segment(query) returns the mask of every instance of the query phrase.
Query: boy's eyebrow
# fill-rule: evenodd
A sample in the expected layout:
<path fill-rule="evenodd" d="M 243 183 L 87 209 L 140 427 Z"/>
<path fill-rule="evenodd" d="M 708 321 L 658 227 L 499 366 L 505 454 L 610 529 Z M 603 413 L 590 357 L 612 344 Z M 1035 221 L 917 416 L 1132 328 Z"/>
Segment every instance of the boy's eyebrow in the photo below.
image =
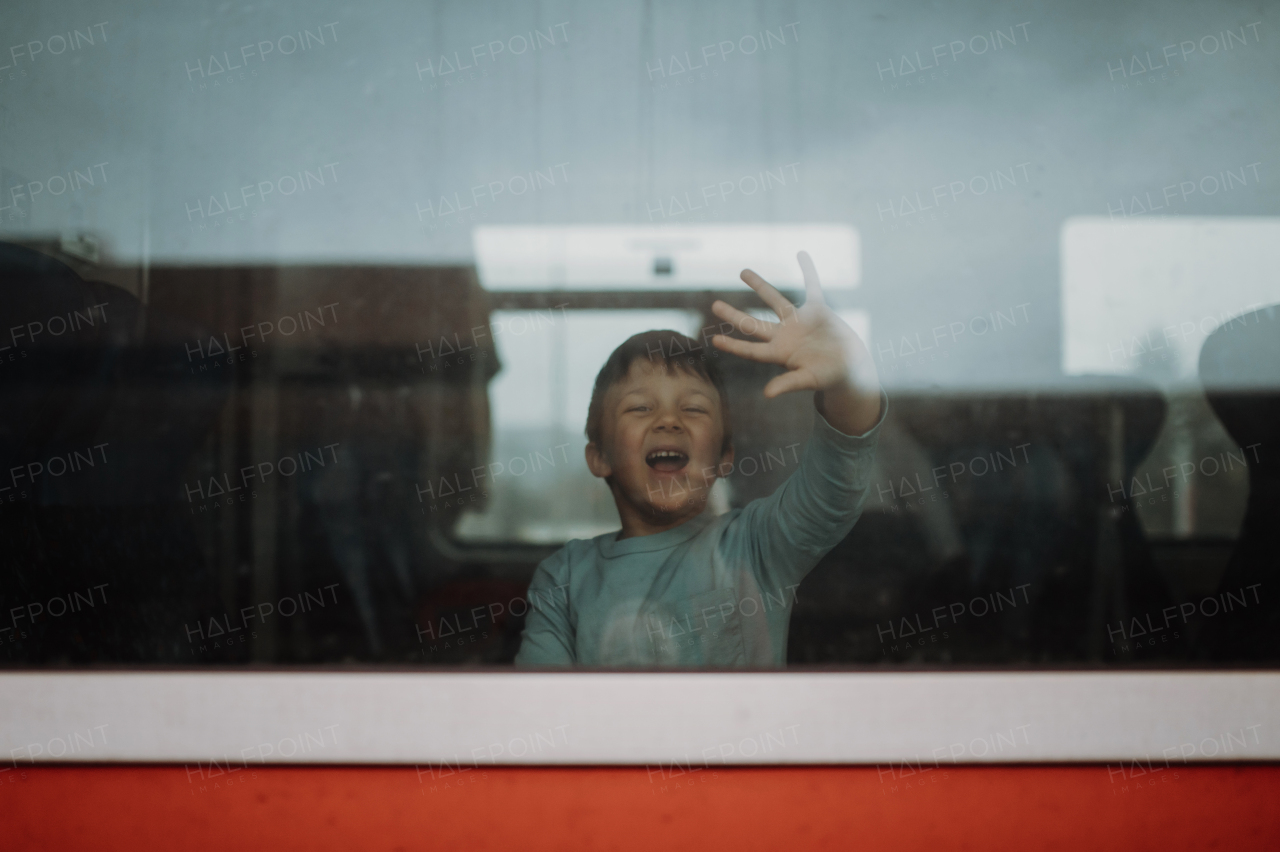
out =
<path fill-rule="evenodd" d="M 637 394 L 650 393 L 651 391 L 647 388 L 643 386 L 637 386 L 633 387 L 620 389 L 621 397 L 625 397 L 630 395 Z"/>
<path fill-rule="evenodd" d="M 652 389 L 644 385 L 638 385 L 636 386 L 619 388 L 620 397 L 624 398 L 630 395 L 639 394 L 653 393 Z M 684 395 L 695 394 L 699 394 L 712 399 L 716 396 L 699 386 L 694 386 L 683 391 Z"/>
<path fill-rule="evenodd" d="M 633 385 L 631 386 L 624 386 L 617 391 L 624 396 L 632 394 L 640 394 L 653 393 L 653 389 L 646 385 Z M 685 389 L 682 393 L 691 394 L 700 394 L 710 398 L 710 393 L 700 386 L 695 385 L 690 388 Z"/>

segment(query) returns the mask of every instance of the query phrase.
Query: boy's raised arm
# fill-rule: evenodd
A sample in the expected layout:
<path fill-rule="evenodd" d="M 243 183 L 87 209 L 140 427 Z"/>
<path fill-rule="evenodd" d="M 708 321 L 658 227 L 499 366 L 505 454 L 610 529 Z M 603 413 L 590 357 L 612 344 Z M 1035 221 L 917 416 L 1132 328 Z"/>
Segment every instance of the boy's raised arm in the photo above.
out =
<path fill-rule="evenodd" d="M 799 309 L 756 274 L 746 269 L 741 276 L 781 318 L 779 324 L 760 321 L 719 301 L 712 307 L 717 315 L 764 342 L 757 343 L 719 336 L 712 340 L 719 349 L 754 360 L 785 365 L 789 370 L 770 381 L 763 391 L 770 398 L 792 391 L 812 390 L 819 417 L 799 468 L 770 496 L 751 502 L 735 521 L 739 555 L 757 565 L 762 583 L 780 589 L 797 582 L 849 532 L 859 516 L 869 485 L 878 425 L 884 417 L 884 398 L 870 354 L 855 332 L 826 305 L 811 259 L 803 251 L 798 258 L 804 274 L 808 299 Z"/>

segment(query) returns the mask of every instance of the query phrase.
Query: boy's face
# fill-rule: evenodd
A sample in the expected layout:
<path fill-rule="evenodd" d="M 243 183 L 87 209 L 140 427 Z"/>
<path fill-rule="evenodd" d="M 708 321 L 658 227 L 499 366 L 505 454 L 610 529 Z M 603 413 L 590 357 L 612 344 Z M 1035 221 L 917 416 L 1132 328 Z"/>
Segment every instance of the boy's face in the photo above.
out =
<path fill-rule="evenodd" d="M 698 514 L 704 508 L 711 486 L 717 477 L 717 466 L 733 460 L 732 448 L 721 454 L 725 426 L 719 394 L 714 385 L 692 373 L 676 370 L 669 374 L 665 365 L 642 359 L 634 360 L 626 377 L 606 391 L 602 405 L 601 445 L 588 444 L 585 457 L 594 476 L 613 477 L 613 492 L 626 529 L 629 514 L 647 526 L 672 527 Z"/>

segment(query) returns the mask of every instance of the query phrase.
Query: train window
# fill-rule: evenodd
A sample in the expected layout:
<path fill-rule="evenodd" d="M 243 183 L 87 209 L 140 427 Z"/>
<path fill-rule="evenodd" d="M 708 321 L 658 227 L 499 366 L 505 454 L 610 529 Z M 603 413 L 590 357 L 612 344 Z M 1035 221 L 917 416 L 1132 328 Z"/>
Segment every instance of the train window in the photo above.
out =
<path fill-rule="evenodd" d="M 302 4 L 136 9 L 108 0 L 91 12 L 46 5 L 0 12 L 0 223 L 0 666 L 12 668 L 322 666 L 521 669 L 958 669 L 1274 667 L 1280 654 L 1274 563 L 1280 378 L 1280 194 L 1272 170 L 1276 44 L 1269 10 L 1226 3 L 1146 0 L 1084 11 L 1070 4 L 956 2 L 915 17 L 876 2 L 648 4 Z"/>

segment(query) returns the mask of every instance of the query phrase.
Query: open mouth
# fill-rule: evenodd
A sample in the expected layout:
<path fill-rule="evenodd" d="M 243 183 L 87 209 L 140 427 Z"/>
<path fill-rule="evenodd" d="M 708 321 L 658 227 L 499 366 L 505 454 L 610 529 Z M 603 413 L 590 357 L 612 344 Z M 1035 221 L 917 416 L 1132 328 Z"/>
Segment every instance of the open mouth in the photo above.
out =
<path fill-rule="evenodd" d="M 660 472 L 677 472 L 683 469 L 688 463 L 688 455 L 676 450 L 660 449 L 650 452 L 646 457 L 646 462 L 651 468 Z"/>

